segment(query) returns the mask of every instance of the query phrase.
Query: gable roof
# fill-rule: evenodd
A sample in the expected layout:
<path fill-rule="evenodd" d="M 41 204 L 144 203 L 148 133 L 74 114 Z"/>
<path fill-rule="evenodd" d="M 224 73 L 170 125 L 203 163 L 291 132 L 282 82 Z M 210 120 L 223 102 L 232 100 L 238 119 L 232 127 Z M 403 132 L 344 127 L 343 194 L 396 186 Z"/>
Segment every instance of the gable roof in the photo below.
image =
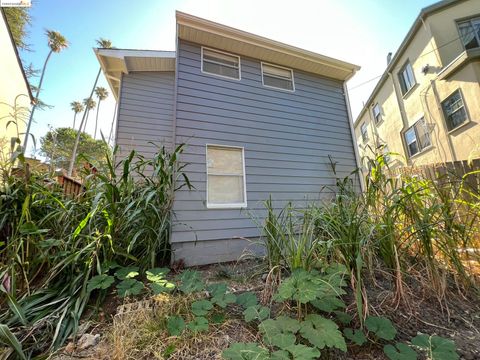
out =
<path fill-rule="evenodd" d="M 360 119 L 368 109 L 369 104 L 371 104 L 374 98 L 387 79 L 389 73 L 397 63 L 409 45 L 416 33 L 422 25 L 423 21 L 429 16 L 434 13 L 442 10 L 446 8 L 467 0 L 443 0 L 422 9 L 405 37 L 383 73 L 361 111 L 354 122 L 354 126 L 357 126 Z"/>
<path fill-rule="evenodd" d="M 114 95 L 115 99 L 118 99 L 121 77 L 123 73 L 127 74 L 131 71 L 175 71 L 175 61 L 176 55 L 175 51 L 139 50 L 134 49 L 102 48 L 94 48 L 94 51 L 107 80 Z"/>
<path fill-rule="evenodd" d="M 346 81 L 354 75 L 360 68 L 359 66 L 286 44 L 263 37 L 178 11 L 176 13 L 178 39 L 184 40 L 227 51 L 239 55 L 250 57 L 264 61 L 297 69 L 342 81 Z"/>
<path fill-rule="evenodd" d="M 34 99 L 28 80 L 23 67 L 21 59 L 19 55 L 18 50 L 16 45 L 11 31 L 5 14 L 3 9 L 0 8 L 0 10 L 1 14 L 9 35 L 12 47 L 14 50 L 17 61 L 27 88 L 29 99 L 30 97 L 30 102 L 33 103 Z"/>

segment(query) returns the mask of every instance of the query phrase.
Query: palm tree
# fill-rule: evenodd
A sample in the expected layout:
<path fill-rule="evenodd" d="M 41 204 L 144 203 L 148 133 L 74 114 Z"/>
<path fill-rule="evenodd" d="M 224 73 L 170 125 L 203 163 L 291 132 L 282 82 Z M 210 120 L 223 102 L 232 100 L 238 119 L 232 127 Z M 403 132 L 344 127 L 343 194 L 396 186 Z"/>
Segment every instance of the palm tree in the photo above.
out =
<path fill-rule="evenodd" d="M 71 109 L 74 113 L 73 127 L 71 128 L 75 129 L 76 118 L 77 114 L 83 111 L 84 110 L 84 106 L 81 102 L 77 101 L 74 101 L 70 103 Z"/>
<path fill-rule="evenodd" d="M 48 39 L 48 45 L 50 49 L 45 61 L 43 67 L 39 83 L 37 89 L 27 126 L 23 148 L 23 154 L 25 153 L 27 146 L 31 125 L 33 118 L 35 110 L 39 102 L 39 96 L 41 89 L 47 65 L 52 54 L 53 53 L 59 53 L 64 49 L 68 47 L 68 42 L 65 37 L 58 32 L 50 30 L 46 30 L 46 34 Z"/>
<path fill-rule="evenodd" d="M 79 140 L 80 140 L 81 130 L 77 134 L 72 153 L 72 158 L 71 156 L 68 172 L 68 176 L 71 176 L 72 174 L 76 158 Z M 96 40 L 97 46 L 99 48 L 112 48 L 112 44 L 111 41 L 103 38 L 99 38 L 101 39 Z M 101 71 L 101 67 L 100 67 L 97 74 L 89 99 L 92 99 L 93 94 L 97 84 Z M 85 109 L 80 126 L 80 130 L 81 129 L 86 117 L 87 113 L 87 109 Z"/>
<path fill-rule="evenodd" d="M 98 122 L 98 118 L 101 101 L 105 100 L 108 96 L 108 92 L 106 88 L 102 87 L 96 87 L 95 90 L 95 94 L 96 94 L 98 99 L 98 103 L 96 115 L 96 119 L 94 135 L 94 140 L 96 137 Z"/>
<path fill-rule="evenodd" d="M 84 123 L 83 130 L 81 128 L 78 130 L 85 132 L 87 123 L 88 121 L 88 117 L 91 109 L 92 110 L 97 106 L 96 101 L 91 98 L 85 98 L 83 101 L 83 105 L 85 106 L 85 110 L 87 113 L 87 115 Z"/>

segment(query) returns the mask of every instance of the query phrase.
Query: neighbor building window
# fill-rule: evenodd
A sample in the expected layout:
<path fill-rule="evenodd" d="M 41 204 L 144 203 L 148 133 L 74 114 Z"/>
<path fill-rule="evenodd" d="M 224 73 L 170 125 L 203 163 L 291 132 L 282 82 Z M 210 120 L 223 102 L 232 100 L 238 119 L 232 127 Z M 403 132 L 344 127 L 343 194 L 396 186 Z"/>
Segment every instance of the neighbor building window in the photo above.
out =
<path fill-rule="evenodd" d="M 366 122 L 365 124 L 364 122 L 361 126 L 361 133 L 362 139 L 365 143 L 368 139 L 368 130 Z"/>
<path fill-rule="evenodd" d="M 466 50 L 480 47 L 480 17 L 476 17 L 466 21 L 459 22 L 458 27 L 461 40 Z"/>
<path fill-rule="evenodd" d="M 404 96 L 416 83 L 412 67 L 409 61 L 402 68 L 398 74 L 400 84 L 402 92 Z"/>
<path fill-rule="evenodd" d="M 380 123 L 382 120 L 381 110 L 379 105 L 380 104 L 376 103 L 373 108 L 372 111 L 374 119 L 376 124 Z"/>
<path fill-rule="evenodd" d="M 285 90 L 294 91 L 294 84 L 293 71 L 290 69 L 264 63 L 261 63 L 262 73 L 262 81 L 264 86 L 272 87 Z"/>
<path fill-rule="evenodd" d="M 456 128 L 462 124 L 467 120 L 467 115 L 466 111 L 460 90 L 457 90 L 442 102 L 442 106 L 447 125 L 448 130 L 452 130 Z"/>
<path fill-rule="evenodd" d="M 404 136 L 408 151 L 409 157 L 413 156 L 427 148 L 431 145 L 430 135 L 424 117 L 418 121 L 404 133 Z"/>
<path fill-rule="evenodd" d="M 244 149 L 239 147 L 231 147 L 211 145 L 207 145 L 206 153 L 207 173 L 207 207 L 212 208 L 227 208 L 246 207 L 247 203 L 246 198 L 244 156 Z"/>
<path fill-rule="evenodd" d="M 240 80 L 240 57 L 238 56 L 202 47 L 202 70 L 203 72 L 220 76 Z"/>

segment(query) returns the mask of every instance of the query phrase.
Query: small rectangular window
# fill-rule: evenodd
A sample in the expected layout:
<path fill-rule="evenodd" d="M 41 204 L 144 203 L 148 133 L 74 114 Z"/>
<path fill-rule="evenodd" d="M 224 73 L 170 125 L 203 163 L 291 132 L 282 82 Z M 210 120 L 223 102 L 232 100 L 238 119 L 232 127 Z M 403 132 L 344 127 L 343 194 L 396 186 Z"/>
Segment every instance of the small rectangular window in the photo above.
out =
<path fill-rule="evenodd" d="M 240 79 L 240 57 L 238 56 L 202 47 L 202 72 L 238 80 Z"/>
<path fill-rule="evenodd" d="M 244 149 L 240 147 L 231 147 L 211 145 L 207 145 L 206 153 L 207 173 L 207 208 L 234 208 L 247 206 L 245 183 Z"/>
<path fill-rule="evenodd" d="M 366 123 L 363 123 L 361 126 L 361 131 L 362 139 L 365 143 L 368 139 L 368 129 Z"/>
<path fill-rule="evenodd" d="M 374 119 L 376 124 L 380 123 L 382 120 L 381 110 L 379 105 L 380 104 L 376 103 L 373 108 L 372 111 Z"/>
<path fill-rule="evenodd" d="M 293 71 L 290 69 L 264 63 L 261 63 L 262 73 L 262 81 L 264 86 L 266 86 L 285 90 L 294 91 L 294 84 Z"/>
<path fill-rule="evenodd" d="M 464 46 L 466 50 L 480 47 L 480 17 L 476 17 L 466 21 L 459 22 L 458 27 L 461 39 Z"/>
<path fill-rule="evenodd" d="M 407 146 L 408 152 L 409 157 L 413 156 L 418 153 L 422 152 L 423 150 L 427 148 L 431 145 L 430 134 L 424 118 L 419 120 L 404 133 L 405 142 Z"/>
<path fill-rule="evenodd" d="M 409 61 L 402 68 L 398 74 L 400 84 L 402 92 L 402 95 L 405 95 L 416 83 L 412 67 Z"/>
<path fill-rule="evenodd" d="M 446 121 L 448 130 L 452 130 L 456 128 L 462 124 L 468 119 L 466 111 L 463 100 L 461 95 L 460 90 L 456 90 L 455 92 L 445 99 L 442 103 L 442 107 Z"/>

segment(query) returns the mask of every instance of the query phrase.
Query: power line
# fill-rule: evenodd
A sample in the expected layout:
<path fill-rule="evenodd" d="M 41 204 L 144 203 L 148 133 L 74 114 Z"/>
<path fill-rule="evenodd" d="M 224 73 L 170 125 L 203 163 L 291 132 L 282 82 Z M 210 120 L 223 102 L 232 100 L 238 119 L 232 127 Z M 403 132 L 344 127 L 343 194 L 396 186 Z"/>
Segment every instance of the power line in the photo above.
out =
<path fill-rule="evenodd" d="M 439 46 L 435 48 L 430 51 L 423 54 L 417 57 L 417 59 L 419 59 L 427 55 L 452 43 L 462 38 L 462 35 L 451 40 L 446 43 Z M 383 75 L 383 73 L 379 75 L 372 78 L 353 87 L 348 90 L 351 91 L 369 83 L 379 78 Z M 472 29 L 469 33 L 465 34 L 466 35 L 474 34 L 476 29 Z"/>

